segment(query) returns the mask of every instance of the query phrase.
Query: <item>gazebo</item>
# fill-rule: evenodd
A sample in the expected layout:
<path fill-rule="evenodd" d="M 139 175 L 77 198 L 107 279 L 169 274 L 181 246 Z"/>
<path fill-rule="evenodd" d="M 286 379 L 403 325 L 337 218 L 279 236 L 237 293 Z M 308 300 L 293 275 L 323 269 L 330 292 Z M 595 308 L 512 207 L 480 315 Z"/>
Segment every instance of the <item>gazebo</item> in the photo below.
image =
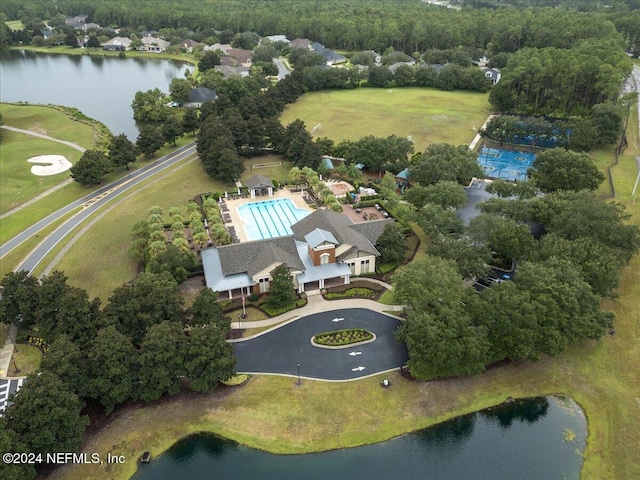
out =
<path fill-rule="evenodd" d="M 245 184 L 248 189 L 250 193 L 250 197 L 254 198 L 258 195 L 264 195 L 266 190 L 267 196 L 273 196 L 274 185 L 270 179 L 266 177 L 259 175 L 253 175 L 246 180 Z"/>

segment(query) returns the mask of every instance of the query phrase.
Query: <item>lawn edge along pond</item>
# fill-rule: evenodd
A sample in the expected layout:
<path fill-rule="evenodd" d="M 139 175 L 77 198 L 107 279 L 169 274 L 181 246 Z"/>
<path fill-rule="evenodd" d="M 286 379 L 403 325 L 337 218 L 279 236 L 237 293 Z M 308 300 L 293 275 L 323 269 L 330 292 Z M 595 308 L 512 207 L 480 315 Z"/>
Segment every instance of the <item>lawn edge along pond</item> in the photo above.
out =
<path fill-rule="evenodd" d="M 272 456 L 266 452 L 248 448 L 218 435 L 205 432 L 196 432 L 178 441 L 149 465 L 139 466 L 133 479 L 160 478 L 172 478 L 179 471 L 194 478 L 203 478 L 203 473 L 214 469 L 227 478 L 298 478 L 307 471 L 316 478 L 334 476 L 339 470 L 348 478 L 356 473 L 349 470 L 350 457 L 365 463 L 356 469 L 363 470 L 357 478 L 390 478 L 390 470 L 405 478 L 422 478 L 425 465 L 432 465 L 437 478 L 469 478 L 469 471 L 477 472 L 477 478 L 513 478 L 513 472 L 518 471 L 523 479 L 551 478 L 552 472 L 565 478 L 578 478 L 583 461 L 582 454 L 586 444 L 586 420 L 582 407 L 569 396 L 545 396 L 506 401 L 499 405 L 468 414 L 433 426 L 383 441 L 349 449 L 337 449 L 309 454 Z M 395 461 L 402 451 L 414 461 L 399 464 Z M 541 472 L 538 466 L 546 460 L 545 471 Z"/>

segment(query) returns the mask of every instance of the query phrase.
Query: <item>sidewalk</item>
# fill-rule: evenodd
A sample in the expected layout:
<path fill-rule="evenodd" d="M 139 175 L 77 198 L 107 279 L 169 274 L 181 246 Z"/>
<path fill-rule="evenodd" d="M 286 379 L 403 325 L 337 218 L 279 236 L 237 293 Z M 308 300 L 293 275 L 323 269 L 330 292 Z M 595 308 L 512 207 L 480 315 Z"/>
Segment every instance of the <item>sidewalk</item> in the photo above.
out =
<path fill-rule="evenodd" d="M 18 330 L 16 326 L 12 324 L 8 331 L 8 334 L 3 347 L 0 351 L 0 378 L 8 378 L 7 375 L 9 369 L 10 363 L 14 348 L 13 344 L 12 339 L 15 339 L 18 332 Z"/>
<path fill-rule="evenodd" d="M 379 313 L 392 312 L 401 312 L 405 306 L 399 305 L 390 305 L 382 304 L 372 300 L 363 299 L 326 300 L 320 295 L 316 295 L 307 297 L 308 302 L 306 306 L 265 320 L 246 322 L 231 322 L 231 329 L 248 328 L 258 328 L 271 326 L 284 322 L 289 323 L 296 320 L 301 317 L 329 311 L 353 308 L 362 308 L 371 310 Z M 250 337 L 237 340 L 246 340 Z M 266 331 L 259 334 L 267 333 Z"/>

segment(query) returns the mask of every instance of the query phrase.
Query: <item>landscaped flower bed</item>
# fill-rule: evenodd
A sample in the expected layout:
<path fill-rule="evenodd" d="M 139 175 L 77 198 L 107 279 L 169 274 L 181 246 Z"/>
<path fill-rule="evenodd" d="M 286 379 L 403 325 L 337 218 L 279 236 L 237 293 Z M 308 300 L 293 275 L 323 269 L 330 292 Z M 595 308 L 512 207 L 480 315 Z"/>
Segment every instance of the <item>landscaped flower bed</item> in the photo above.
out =
<path fill-rule="evenodd" d="M 346 329 L 329 332 L 324 332 L 316 335 L 312 338 L 312 342 L 319 345 L 326 346 L 335 347 L 351 345 L 357 343 L 369 341 L 374 339 L 374 334 L 366 329 L 360 328 L 356 328 L 354 329 Z"/>
<path fill-rule="evenodd" d="M 345 291 L 339 292 L 329 292 L 324 295 L 324 298 L 328 300 L 348 298 L 373 298 L 376 296 L 377 292 L 369 288 L 357 287 L 352 287 Z"/>

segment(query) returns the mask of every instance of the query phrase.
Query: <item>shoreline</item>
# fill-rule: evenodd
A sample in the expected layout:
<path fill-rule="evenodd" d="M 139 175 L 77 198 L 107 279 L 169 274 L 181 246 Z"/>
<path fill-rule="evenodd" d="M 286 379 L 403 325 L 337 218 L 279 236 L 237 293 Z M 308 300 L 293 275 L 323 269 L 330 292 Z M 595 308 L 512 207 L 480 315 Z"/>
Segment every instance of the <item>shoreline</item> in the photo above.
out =
<path fill-rule="evenodd" d="M 117 58 L 128 58 L 139 59 L 143 58 L 168 60 L 185 63 L 191 65 L 195 68 L 197 67 L 198 59 L 181 54 L 159 53 L 153 53 L 133 51 L 115 52 L 105 51 L 101 49 L 79 48 L 75 48 L 67 46 L 38 47 L 27 45 L 20 45 L 18 46 L 12 46 L 7 50 L 21 51 L 48 54 L 76 56 L 106 57 Z M 124 56 L 119 55 L 124 52 Z"/>

